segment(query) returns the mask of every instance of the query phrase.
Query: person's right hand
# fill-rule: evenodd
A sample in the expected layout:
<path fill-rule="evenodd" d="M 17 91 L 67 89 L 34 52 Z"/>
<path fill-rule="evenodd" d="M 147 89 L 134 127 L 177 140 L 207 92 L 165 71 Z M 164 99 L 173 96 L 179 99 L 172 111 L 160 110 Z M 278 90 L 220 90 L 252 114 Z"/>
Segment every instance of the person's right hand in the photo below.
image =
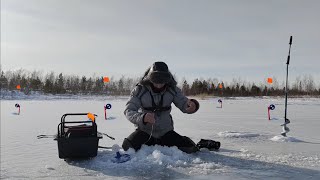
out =
<path fill-rule="evenodd" d="M 146 115 L 144 117 L 144 122 L 147 123 L 154 124 L 155 122 L 155 120 L 154 113 L 146 113 Z"/>

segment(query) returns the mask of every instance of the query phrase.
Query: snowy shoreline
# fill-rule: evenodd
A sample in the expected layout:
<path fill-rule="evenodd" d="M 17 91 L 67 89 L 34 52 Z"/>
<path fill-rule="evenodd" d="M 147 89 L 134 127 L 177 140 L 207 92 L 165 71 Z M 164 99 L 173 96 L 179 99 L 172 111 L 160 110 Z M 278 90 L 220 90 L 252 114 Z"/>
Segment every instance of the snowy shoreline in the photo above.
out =
<path fill-rule="evenodd" d="M 77 95 L 69 94 L 59 94 L 55 95 L 49 94 L 44 94 L 37 92 L 31 92 L 31 93 L 27 95 L 21 92 L 15 91 L 1 91 L 0 100 L 104 100 L 108 99 L 109 100 L 122 99 L 126 99 L 130 96 L 120 96 L 100 95 L 91 95 L 75 94 Z"/>
<path fill-rule="evenodd" d="M 31 93 L 27 95 L 22 92 L 18 91 L 1 91 L 0 96 L 0 100 L 107 100 L 124 99 L 128 99 L 129 97 L 128 95 L 118 96 L 106 95 L 102 95 L 90 94 L 92 95 L 84 94 L 55 94 L 57 95 L 49 94 L 45 94 L 37 92 L 31 92 Z M 263 99 L 282 99 L 285 97 L 283 96 L 259 96 L 237 97 L 229 97 L 209 96 L 209 95 L 204 97 L 202 96 L 188 96 L 194 98 L 201 100 L 219 99 L 230 100 L 236 100 Z M 289 96 L 289 98 L 294 99 L 298 99 L 319 100 L 320 96 Z"/>

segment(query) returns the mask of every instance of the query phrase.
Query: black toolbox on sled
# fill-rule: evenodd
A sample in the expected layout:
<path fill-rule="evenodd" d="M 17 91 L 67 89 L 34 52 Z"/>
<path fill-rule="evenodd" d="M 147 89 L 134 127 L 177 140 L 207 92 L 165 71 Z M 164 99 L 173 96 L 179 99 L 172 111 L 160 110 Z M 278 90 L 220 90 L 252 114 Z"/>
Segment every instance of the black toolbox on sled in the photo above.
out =
<path fill-rule="evenodd" d="M 56 136 L 55 140 L 57 140 L 58 146 L 59 158 L 63 159 L 70 158 L 85 158 L 94 157 L 97 155 L 99 139 L 103 136 L 97 132 L 97 125 L 95 121 L 65 121 L 66 116 L 87 116 L 87 113 L 69 113 L 65 114 L 61 117 L 61 121 L 58 126 L 58 133 Z"/>

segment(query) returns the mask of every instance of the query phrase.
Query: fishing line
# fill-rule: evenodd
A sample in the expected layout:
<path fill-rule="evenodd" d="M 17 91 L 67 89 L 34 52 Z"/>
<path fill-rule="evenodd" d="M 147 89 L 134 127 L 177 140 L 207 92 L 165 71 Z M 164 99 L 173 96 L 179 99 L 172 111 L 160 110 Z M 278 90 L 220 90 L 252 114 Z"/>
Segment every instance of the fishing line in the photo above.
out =
<path fill-rule="evenodd" d="M 152 126 L 150 134 L 148 140 L 142 144 L 146 144 L 151 138 L 153 133 L 154 125 L 153 123 Z"/>

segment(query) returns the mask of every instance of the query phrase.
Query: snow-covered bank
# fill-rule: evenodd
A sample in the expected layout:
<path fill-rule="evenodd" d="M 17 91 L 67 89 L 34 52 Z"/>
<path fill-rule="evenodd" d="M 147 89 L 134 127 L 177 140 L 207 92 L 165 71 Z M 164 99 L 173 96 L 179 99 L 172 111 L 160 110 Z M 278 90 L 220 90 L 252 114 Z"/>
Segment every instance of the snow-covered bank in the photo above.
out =
<path fill-rule="evenodd" d="M 0 98 L 0 100 L 103 100 L 110 99 L 108 100 L 122 99 L 126 99 L 129 97 L 127 96 L 120 96 L 100 95 L 80 94 L 72 95 L 74 94 L 59 94 L 55 95 L 51 94 L 46 94 L 38 92 L 30 92 L 30 94 L 26 95 L 26 94 L 20 91 L 1 91 Z"/>
<path fill-rule="evenodd" d="M 41 93 L 43 92 L 31 91 L 27 96 L 25 93 L 16 90 L 12 91 L 1 90 L 0 93 L 0 100 L 91 100 L 122 99 L 126 99 L 130 96 L 117 96 L 105 95 L 85 94 L 55 94 L 57 95 Z M 218 101 L 216 100 L 220 99 L 224 101 L 235 100 L 255 100 L 259 99 L 264 100 L 272 100 L 276 99 L 280 100 L 280 101 L 284 99 L 284 97 L 276 96 L 270 96 L 242 97 L 228 97 L 208 96 L 204 97 L 192 96 L 192 98 L 195 98 L 201 100 L 214 101 Z M 291 96 L 293 97 L 289 97 L 290 101 L 319 101 L 320 103 L 320 96 Z"/>

